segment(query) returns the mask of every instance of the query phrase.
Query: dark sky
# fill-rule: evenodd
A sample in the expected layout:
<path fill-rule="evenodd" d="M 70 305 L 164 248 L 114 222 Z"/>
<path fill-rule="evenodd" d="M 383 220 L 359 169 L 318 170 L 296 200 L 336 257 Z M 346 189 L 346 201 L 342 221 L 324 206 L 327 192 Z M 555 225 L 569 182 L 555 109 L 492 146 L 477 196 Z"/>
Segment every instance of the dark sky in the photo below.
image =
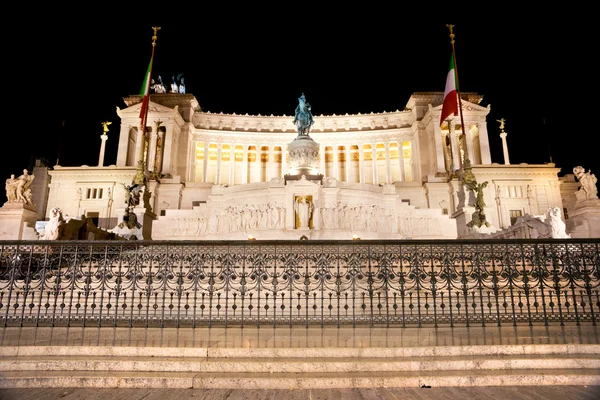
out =
<path fill-rule="evenodd" d="M 292 115 L 299 95 L 304 92 L 316 116 L 402 110 L 413 92 L 443 91 L 451 52 L 447 23 L 453 23 L 460 91 L 483 94 L 483 106 L 491 105 L 488 126 L 493 162 L 503 163 L 498 119 L 505 118 L 511 164 L 553 162 L 567 174 L 578 164 L 600 176 L 597 121 L 598 73 L 594 68 L 599 35 L 592 25 L 580 20 L 570 22 L 566 15 L 505 18 L 497 21 L 484 15 L 462 20 L 430 20 L 427 11 L 348 9 L 325 12 L 321 9 L 259 10 L 230 5 L 222 9 L 207 7 L 201 11 L 163 10 L 160 18 L 130 15 L 121 17 L 99 16 L 84 19 L 56 9 L 40 10 L 38 20 L 24 18 L 10 31 L 5 31 L 5 79 L 9 90 L 5 92 L 4 141 L 0 170 L 5 178 L 30 166 L 34 158 L 46 158 L 53 166 L 58 156 L 62 166 L 97 165 L 103 121 L 111 121 L 105 164 L 115 164 L 119 125 L 115 107 L 125 108 L 122 98 L 139 92 L 151 53 L 152 26 L 159 26 L 153 75 L 160 74 L 166 82 L 172 74 L 184 74 L 188 93 L 195 95 L 204 111 L 245 114 Z"/>

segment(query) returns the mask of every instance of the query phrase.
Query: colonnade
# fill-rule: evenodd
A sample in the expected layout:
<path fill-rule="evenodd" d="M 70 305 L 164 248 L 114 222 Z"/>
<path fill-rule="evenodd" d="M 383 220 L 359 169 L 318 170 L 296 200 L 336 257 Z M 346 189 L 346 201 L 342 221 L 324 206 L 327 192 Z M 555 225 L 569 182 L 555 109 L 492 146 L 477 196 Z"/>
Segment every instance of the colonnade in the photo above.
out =
<path fill-rule="evenodd" d="M 321 144 L 319 151 L 319 172 L 325 176 L 335 178 L 339 181 L 358 183 L 381 184 L 399 181 L 413 180 L 416 167 L 414 141 L 412 139 L 405 141 L 364 143 L 359 145 L 345 144 Z M 282 177 L 288 172 L 287 144 L 241 144 L 204 141 L 198 141 L 195 146 L 196 152 L 190 177 L 192 181 L 229 185 L 268 181 L 273 178 Z M 403 145 L 409 150 L 410 156 L 405 159 Z M 392 148 L 398 152 L 392 157 Z M 358 153 L 358 161 L 354 156 Z"/>

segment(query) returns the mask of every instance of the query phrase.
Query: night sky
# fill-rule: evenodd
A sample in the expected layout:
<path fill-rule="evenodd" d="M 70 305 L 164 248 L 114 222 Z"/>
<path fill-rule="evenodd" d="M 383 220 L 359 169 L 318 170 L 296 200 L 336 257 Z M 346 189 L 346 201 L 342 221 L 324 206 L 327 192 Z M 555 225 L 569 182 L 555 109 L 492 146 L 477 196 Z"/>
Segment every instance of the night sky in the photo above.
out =
<path fill-rule="evenodd" d="M 593 68 L 598 36 L 592 25 L 580 20 L 567 26 L 553 18 L 513 18 L 493 22 L 481 16 L 464 21 L 430 20 L 426 10 L 398 12 L 389 10 L 346 9 L 333 12 L 311 9 L 293 11 L 240 9 L 230 5 L 229 9 L 208 8 L 188 13 L 185 9 L 161 11 L 161 18 L 117 17 L 76 18 L 54 9 L 40 10 L 38 20 L 24 19 L 4 35 L 6 76 L 4 140 L 0 171 L 5 178 L 32 166 L 34 158 L 44 158 L 51 166 L 58 160 L 62 166 L 97 165 L 103 121 L 111 121 L 104 165 L 115 164 L 119 127 L 116 107 L 125 108 L 123 97 L 138 94 L 151 56 L 152 26 L 160 26 L 154 60 L 154 77 L 160 74 L 166 84 L 172 75 L 184 75 L 188 94 L 194 94 L 204 111 L 244 114 L 293 115 L 299 95 L 304 92 L 317 121 L 320 115 L 365 113 L 402 110 L 413 92 L 443 91 L 451 52 L 448 23 L 454 24 L 455 44 L 460 91 L 483 94 L 482 106 L 491 106 L 488 123 L 493 162 L 504 163 L 498 119 L 504 118 L 511 163 L 545 164 L 552 160 L 564 175 L 580 164 L 600 177 L 597 119 L 598 73 Z M 293 15 L 306 12 L 303 22 Z"/>

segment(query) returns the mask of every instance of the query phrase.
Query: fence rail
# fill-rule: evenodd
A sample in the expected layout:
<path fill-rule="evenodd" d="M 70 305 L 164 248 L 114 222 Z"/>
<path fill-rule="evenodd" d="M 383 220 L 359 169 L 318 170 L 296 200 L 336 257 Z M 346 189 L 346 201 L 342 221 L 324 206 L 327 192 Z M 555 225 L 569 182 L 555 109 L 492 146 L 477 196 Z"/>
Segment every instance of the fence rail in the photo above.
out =
<path fill-rule="evenodd" d="M 139 326 L 145 327 L 235 325 L 291 325 L 446 326 L 495 325 L 588 323 L 596 325 L 600 308 L 600 239 L 506 240 L 402 241 L 86 241 L 0 241 L 0 321 L 6 326 Z"/>

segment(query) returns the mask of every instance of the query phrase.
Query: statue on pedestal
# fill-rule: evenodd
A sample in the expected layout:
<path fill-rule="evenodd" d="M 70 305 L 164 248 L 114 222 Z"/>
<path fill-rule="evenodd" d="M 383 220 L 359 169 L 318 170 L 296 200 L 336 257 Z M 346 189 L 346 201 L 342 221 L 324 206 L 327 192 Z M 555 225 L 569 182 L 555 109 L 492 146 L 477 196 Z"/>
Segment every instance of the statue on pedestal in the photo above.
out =
<path fill-rule="evenodd" d="M 34 206 L 32 199 L 32 193 L 30 187 L 35 177 L 34 175 L 28 173 L 27 169 L 24 169 L 22 175 L 17 178 L 14 177 L 14 173 L 10 175 L 12 176 L 6 180 L 5 184 L 7 203 L 20 203 L 25 205 Z"/>
<path fill-rule="evenodd" d="M 310 104 L 306 100 L 304 93 L 302 95 L 298 98 L 299 102 L 298 106 L 296 108 L 294 117 L 293 122 L 297 127 L 297 131 L 299 136 L 309 136 L 310 129 L 314 122 Z"/>
<path fill-rule="evenodd" d="M 598 191 L 596 186 L 597 182 L 597 179 L 594 174 L 591 174 L 591 171 L 585 172 L 585 169 L 581 166 L 577 166 L 573 168 L 573 172 L 575 176 L 579 181 L 581 185 L 578 191 L 576 193 L 577 201 L 594 200 L 598 200 Z"/>

